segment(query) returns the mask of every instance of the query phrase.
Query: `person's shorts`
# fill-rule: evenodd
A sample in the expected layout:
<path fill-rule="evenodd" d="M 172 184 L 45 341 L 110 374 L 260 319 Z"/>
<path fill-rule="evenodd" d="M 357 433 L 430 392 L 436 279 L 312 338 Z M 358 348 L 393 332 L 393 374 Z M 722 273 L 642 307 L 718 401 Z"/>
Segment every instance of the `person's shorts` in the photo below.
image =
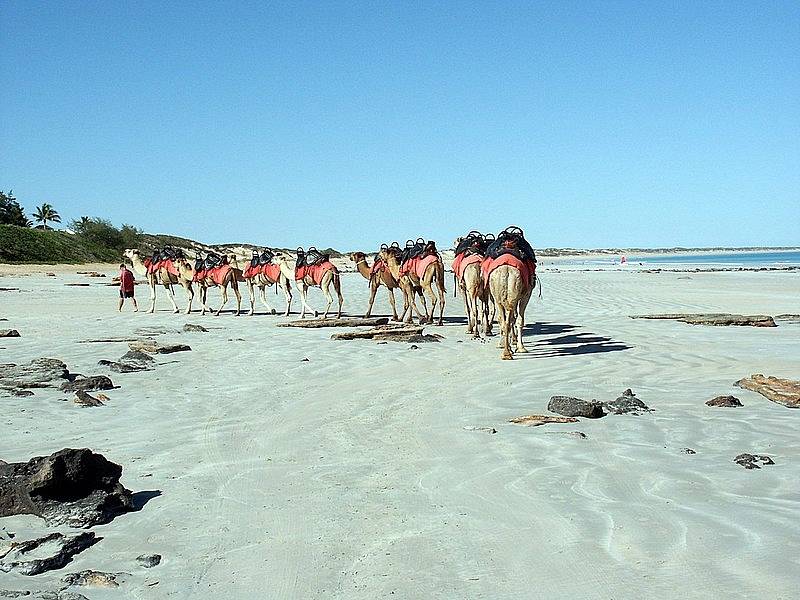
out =
<path fill-rule="evenodd" d="M 120 297 L 123 298 L 134 298 L 134 292 L 132 291 L 126 291 L 120 290 Z"/>

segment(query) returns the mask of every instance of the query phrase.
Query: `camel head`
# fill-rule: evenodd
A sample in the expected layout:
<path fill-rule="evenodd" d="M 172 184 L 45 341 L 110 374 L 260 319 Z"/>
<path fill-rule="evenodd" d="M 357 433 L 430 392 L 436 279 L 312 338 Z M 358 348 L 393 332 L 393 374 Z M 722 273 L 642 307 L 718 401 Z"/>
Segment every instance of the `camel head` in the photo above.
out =
<path fill-rule="evenodd" d="M 132 249 L 131 248 L 123 250 L 123 256 L 132 262 L 136 258 L 142 260 L 141 254 L 138 249 Z"/>
<path fill-rule="evenodd" d="M 359 263 L 361 261 L 366 259 L 366 255 L 362 252 L 359 251 L 351 253 L 348 256 L 351 261 L 355 263 Z"/>

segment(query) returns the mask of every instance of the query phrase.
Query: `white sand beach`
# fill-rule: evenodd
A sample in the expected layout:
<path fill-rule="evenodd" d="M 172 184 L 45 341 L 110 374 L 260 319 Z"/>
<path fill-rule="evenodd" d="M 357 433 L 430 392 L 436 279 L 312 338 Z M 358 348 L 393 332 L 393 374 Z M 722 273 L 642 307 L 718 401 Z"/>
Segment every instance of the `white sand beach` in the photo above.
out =
<path fill-rule="evenodd" d="M 463 299 L 452 297 L 452 275 L 447 273 L 447 325 L 425 329 L 445 336 L 440 343 L 417 344 L 330 340 L 333 330 L 276 328 L 284 318 L 260 313 L 253 317 L 172 315 L 162 291 L 155 314 L 116 313 L 117 289 L 74 273 L 62 268 L 55 276 L 8 274 L 0 279 L 0 304 L 1 327 L 17 329 L 22 337 L 0 339 L 0 363 L 21 363 L 43 356 L 62 359 L 73 372 L 110 375 L 116 385 L 104 407 L 82 408 L 59 390 L 39 390 L 31 397 L 2 397 L 1 460 L 23 461 L 67 447 L 88 447 L 123 466 L 122 484 L 136 493 L 142 508 L 92 528 L 103 540 L 77 555 L 67 567 L 31 577 L 0 572 L 1 590 L 56 590 L 64 574 L 89 569 L 130 574 L 118 589 L 74 588 L 88 598 L 277 598 L 664 599 L 714 598 L 791 599 L 800 587 L 800 413 L 732 385 L 752 373 L 800 379 L 800 323 L 782 322 L 775 328 L 695 326 L 672 321 L 633 320 L 630 315 L 673 312 L 800 313 L 800 272 L 684 273 L 621 271 L 543 270 L 543 297 L 528 306 L 527 355 L 501 362 L 494 338 L 482 343 L 465 336 Z M 630 387 L 654 412 L 532 427 L 509 424 L 514 416 L 545 413 L 552 394 L 611 401 Z M 193 350 L 159 357 L 154 371 L 119 374 L 97 365 L 99 359 L 116 359 L 128 349 L 124 342 L 81 343 L 91 339 L 141 337 L 140 328 L 167 328 L 157 341 L 188 343 Z M 367 282 L 358 274 L 342 275 L 346 314 L 362 315 L 368 297 Z M 0 531 L 46 530 L 37 517 L 0 517 Z M 770 455 L 776 464 L 748 471 L 732 461 L 743 452 Z M 727 393 L 742 399 L 742 408 L 711 408 L 704 401 Z M 134 559 L 149 552 L 163 555 L 161 565 L 145 570 Z M 380 290 L 375 313 L 390 314 L 384 288 Z M 201 323 L 209 332 L 181 333 L 184 323 Z M 282 311 L 284 298 L 268 290 L 270 302 Z M 320 290 L 310 291 L 310 304 L 323 307 Z M 136 295 L 146 308 L 146 288 L 140 285 Z"/>

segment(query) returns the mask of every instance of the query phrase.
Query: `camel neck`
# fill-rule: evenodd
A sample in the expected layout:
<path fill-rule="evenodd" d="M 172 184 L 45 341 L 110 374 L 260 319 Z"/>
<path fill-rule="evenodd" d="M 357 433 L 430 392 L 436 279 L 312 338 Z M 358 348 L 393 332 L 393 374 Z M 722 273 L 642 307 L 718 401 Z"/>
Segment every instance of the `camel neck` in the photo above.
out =
<path fill-rule="evenodd" d="M 356 266 L 359 272 L 363 277 L 367 279 L 371 279 L 371 270 L 365 258 L 363 258 L 356 262 Z"/>

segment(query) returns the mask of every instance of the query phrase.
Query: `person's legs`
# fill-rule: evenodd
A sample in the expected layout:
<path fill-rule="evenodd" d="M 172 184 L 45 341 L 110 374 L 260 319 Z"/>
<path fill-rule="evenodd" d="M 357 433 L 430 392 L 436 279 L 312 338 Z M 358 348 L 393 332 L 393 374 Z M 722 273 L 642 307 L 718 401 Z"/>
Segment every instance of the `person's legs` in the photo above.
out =
<path fill-rule="evenodd" d="M 134 308 L 134 312 L 138 312 L 138 305 L 136 300 L 135 297 L 131 297 L 133 304 Z"/>
<path fill-rule="evenodd" d="M 121 293 L 118 304 L 118 312 L 121 312 L 124 302 L 124 297 Z"/>

